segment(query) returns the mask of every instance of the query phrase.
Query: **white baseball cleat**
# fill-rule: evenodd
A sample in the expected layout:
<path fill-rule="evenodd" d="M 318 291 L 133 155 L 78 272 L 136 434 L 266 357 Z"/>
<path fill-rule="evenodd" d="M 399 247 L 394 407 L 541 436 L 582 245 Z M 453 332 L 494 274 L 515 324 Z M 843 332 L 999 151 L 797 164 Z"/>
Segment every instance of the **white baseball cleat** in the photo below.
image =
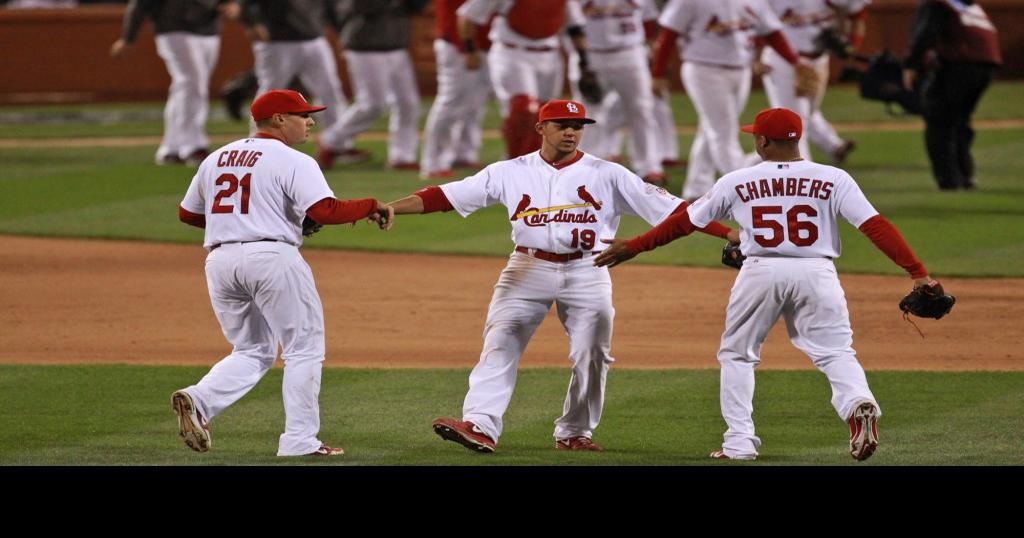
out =
<path fill-rule="evenodd" d="M 731 457 L 725 454 L 724 450 L 717 450 L 710 453 L 709 457 L 713 459 L 738 460 L 756 460 L 758 455 L 737 455 Z"/>
<path fill-rule="evenodd" d="M 850 453 L 855 460 L 862 461 L 870 457 L 874 452 L 878 445 L 877 421 L 878 409 L 872 402 L 864 401 L 858 405 L 848 420 L 851 432 L 850 439 Z"/>
<path fill-rule="evenodd" d="M 172 393 L 172 407 L 177 416 L 179 425 L 179 433 L 188 447 L 198 452 L 207 452 L 211 445 L 210 433 L 205 421 L 198 412 L 190 395 L 184 389 Z"/>

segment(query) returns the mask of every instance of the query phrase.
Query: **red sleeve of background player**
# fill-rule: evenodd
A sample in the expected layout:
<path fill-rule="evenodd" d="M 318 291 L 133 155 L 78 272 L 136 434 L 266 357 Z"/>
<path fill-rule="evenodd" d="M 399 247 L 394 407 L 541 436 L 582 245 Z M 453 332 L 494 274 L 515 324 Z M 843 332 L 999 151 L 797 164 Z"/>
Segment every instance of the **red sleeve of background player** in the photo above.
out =
<path fill-rule="evenodd" d="M 875 215 L 860 226 L 859 230 L 871 240 L 875 246 L 898 265 L 906 270 L 913 279 L 924 278 L 928 273 L 923 264 L 916 256 L 897 229 L 886 219 L 880 215 Z"/>
<path fill-rule="evenodd" d="M 651 68 L 653 78 L 662 78 L 667 68 L 668 61 L 672 50 L 675 43 L 678 38 L 678 33 L 662 26 L 655 47 L 652 59 Z"/>
<path fill-rule="evenodd" d="M 423 202 L 424 207 L 423 214 L 440 211 L 450 211 L 454 209 L 450 202 L 444 194 L 440 187 L 433 185 L 424 188 L 412 194 L 421 198 Z"/>
<path fill-rule="evenodd" d="M 863 9 L 855 14 L 850 15 L 849 18 L 854 24 L 854 30 L 850 36 L 850 45 L 856 50 L 860 50 L 863 45 L 865 37 L 865 31 L 857 31 L 858 22 L 862 23 L 866 21 L 867 17 L 867 9 Z M 861 28 L 863 28 L 863 24 L 860 24 Z"/>
<path fill-rule="evenodd" d="M 193 213 L 179 206 L 179 220 L 184 223 L 200 228 L 205 228 L 206 223 L 205 219 L 205 215 Z"/>
<path fill-rule="evenodd" d="M 658 35 L 658 31 L 659 27 L 656 20 L 643 21 L 643 25 L 645 34 L 645 39 L 649 41 L 656 39 Z"/>
<path fill-rule="evenodd" d="M 344 200 L 325 198 L 314 204 L 306 211 L 307 215 L 319 224 L 341 224 L 355 222 L 369 216 L 377 208 L 377 200 L 370 198 L 366 199 Z"/>
<path fill-rule="evenodd" d="M 795 64 L 798 63 L 799 59 L 784 36 L 781 31 L 775 31 L 765 37 L 765 41 L 785 59 L 791 64 Z"/>

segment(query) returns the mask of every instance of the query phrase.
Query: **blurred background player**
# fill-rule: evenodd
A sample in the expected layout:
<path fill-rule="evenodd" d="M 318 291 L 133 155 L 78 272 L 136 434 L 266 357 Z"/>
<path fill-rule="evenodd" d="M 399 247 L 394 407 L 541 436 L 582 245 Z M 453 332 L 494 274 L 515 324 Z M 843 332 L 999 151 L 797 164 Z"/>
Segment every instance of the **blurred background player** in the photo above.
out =
<path fill-rule="evenodd" d="M 125 11 L 122 36 L 111 45 L 110 56 L 119 57 L 126 53 L 134 42 L 144 19 L 150 17 L 154 26 L 156 50 L 165 63 L 171 79 L 168 97 L 163 113 L 164 123 L 163 137 L 155 155 L 156 164 L 182 164 L 198 165 L 208 154 L 209 142 L 205 128 L 208 115 L 209 81 L 219 53 L 220 41 L 220 15 L 225 14 L 231 17 L 237 16 L 238 4 L 232 1 L 218 0 L 130 0 Z"/>
<path fill-rule="evenodd" d="M 474 38 L 478 27 L 493 21 L 489 37 L 493 45 L 487 56 L 491 80 L 503 119 L 503 131 L 507 157 L 515 157 L 536 151 L 541 145 L 534 129 L 539 108 L 543 103 L 560 95 L 564 85 L 563 64 L 559 42 L 559 33 L 566 28 L 576 49 L 583 51 L 578 60 L 583 63 L 588 63 L 583 26 L 578 10 L 567 10 L 566 5 L 573 0 L 468 0 L 458 8 L 460 38 L 464 41 Z M 480 61 L 480 53 L 476 51 L 466 54 L 467 65 Z"/>
<path fill-rule="evenodd" d="M 773 107 L 787 108 L 798 113 L 807 129 L 807 136 L 800 139 L 801 154 L 806 160 L 811 158 L 809 143 L 813 143 L 824 151 L 838 165 L 854 147 L 854 142 L 842 139 L 821 113 L 821 106 L 829 78 L 829 53 L 820 45 L 820 37 L 824 31 L 837 31 L 842 27 L 852 28 L 850 41 L 851 53 L 863 42 L 865 9 L 871 0 L 767 0 L 781 21 L 783 34 L 804 63 L 811 66 L 817 75 L 819 83 L 815 95 L 796 95 L 796 67 L 771 48 L 763 49 L 760 60 L 763 66 L 762 80 L 769 103 Z"/>
<path fill-rule="evenodd" d="M 325 24 L 333 22 L 329 0 L 241 0 L 241 19 L 252 42 L 259 93 L 264 93 L 272 88 L 286 88 L 295 77 L 312 93 L 314 101 L 328 107 L 322 114 L 321 135 L 337 123 L 340 114 L 345 110 L 347 103 L 338 74 L 335 55 L 324 34 Z"/>
<path fill-rule="evenodd" d="M 417 170 L 418 134 L 417 130 L 420 111 L 420 99 L 411 58 L 407 49 L 412 32 L 411 16 L 422 11 L 428 0 L 334 0 L 335 15 L 339 30 L 338 45 L 343 51 L 354 92 L 353 103 L 341 116 L 337 124 L 328 129 L 321 135 L 318 157 L 321 166 L 326 169 L 331 167 L 339 156 L 369 155 L 354 148 L 355 137 L 369 128 L 387 107 L 389 112 L 387 161 L 390 168 L 406 170 Z"/>
<path fill-rule="evenodd" d="M 493 95 L 486 61 L 466 62 L 465 54 L 486 54 L 490 47 L 490 42 L 486 37 L 491 25 L 479 26 L 474 39 L 464 40 L 459 37 L 456 11 L 466 0 L 436 0 L 434 4 L 435 14 L 435 39 L 433 43 L 437 67 L 437 93 L 427 117 L 420 163 L 421 179 L 450 179 L 454 177 L 453 168 L 462 165 L 477 166 L 481 139 L 481 124 L 489 97 Z"/>
<path fill-rule="evenodd" d="M 645 20 L 656 20 L 657 12 L 652 0 L 582 0 L 579 4 L 571 3 L 570 8 L 581 9 L 585 24 L 584 28 L 592 67 L 605 96 L 600 103 L 588 102 L 577 86 L 580 78 L 579 54 L 571 52 L 568 74 L 574 98 L 584 103 L 597 121 L 581 146 L 582 150 L 604 158 L 613 157 L 619 150 L 609 144 L 621 141 L 616 132 L 622 124 L 629 127 L 631 145 L 630 164 L 633 171 L 647 182 L 663 186 L 667 179 L 662 166 L 662 160 L 656 140 L 657 130 L 650 72 L 645 44 Z M 614 106 L 624 122 L 604 127 Z"/>
<path fill-rule="evenodd" d="M 909 91 L 919 77 L 924 76 L 922 91 L 922 112 L 925 122 L 925 144 L 935 180 L 940 190 L 971 189 L 975 187 L 975 166 L 970 150 L 975 134 L 969 122 L 977 103 L 988 86 L 995 70 L 1003 63 L 996 29 L 982 8 L 972 0 L 923 0 L 916 11 L 908 56 L 904 62 L 904 85 Z"/>
<path fill-rule="evenodd" d="M 754 37 L 762 37 L 791 64 L 798 64 L 798 59 L 781 32 L 781 23 L 764 0 L 670 0 L 658 20 L 661 28 L 652 63 L 652 74 L 659 79 L 663 77 L 671 48 L 678 45 L 677 41 L 680 36 L 686 37 L 685 48 L 679 52 L 683 61 L 682 81 L 698 115 L 697 133 L 690 150 L 686 180 L 682 193 L 687 200 L 696 200 L 710 189 L 719 173 L 726 173 L 742 167 L 744 156 L 738 137 L 739 117 L 745 107 L 749 93 Z"/>

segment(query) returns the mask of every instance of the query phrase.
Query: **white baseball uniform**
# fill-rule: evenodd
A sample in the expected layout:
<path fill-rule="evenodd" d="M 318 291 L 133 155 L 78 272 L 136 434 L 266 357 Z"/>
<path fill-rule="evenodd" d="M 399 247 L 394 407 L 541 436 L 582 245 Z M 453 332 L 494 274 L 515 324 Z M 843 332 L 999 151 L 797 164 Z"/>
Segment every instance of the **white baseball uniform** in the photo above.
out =
<path fill-rule="evenodd" d="M 660 25 L 677 33 L 686 39 L 686 45 L 680 54 L 683 61 L 682 80 L 698 114 L 698 132 L 691 147 L 683 197 L 693 200 L 710 190 L 716 176 L 715 171 L 725 173 L 742 167 L 744 155 L 739 140 L 739 117 L 746 104 L 750 87 L 750 67 L 754 50 L 753 40 L 754 36 L 765 36 L 781 29 L 781 24 L 764 0 L 671 0 L 665 7 L 659 19 Z"/>
<path fill-rule="evenodd" d="M 493 164 L 473 176 L 440 187 L 456 211 L 463 216 L 497 203 L 506 206 L 512 226 L 512 240 L 517 246 L 496 284 L 484 330 L 484 344 L 479 363 L 472 371 L 463 410 L 463 420 L 470 421 L 497 442 L 503 430 L 502 418 L 513 394 L 519 359 L 532 335 L 554 303 L 569 338 L 572 374 L 562 416 L 555 421 L 554 438 L 591 437 L 602 413 L 607 371 L 613 360 L 610 351 L 613 319 L 612 286 L 607 268 L 595 268 L 590 254 L 601 247 L 600 238 L 614 237 L 622 214 L 638 215 L 653 225 L 667 217 L 682 201 L 660 188 L 647 184 L 623 167 L 580 152 L 577 161 L 555 167 L 536 152 Z M 559 255 L 561 260 L 549 261 Z"/>
<path fill-rule="evenodd" d="M 488 68 L 485 61 L 477 70 L 468 70 L 465 66 L 455 25 L 456 10 L 466 0 L 442 0 L 435 3 L 437 37 L 433 44 L 437 63 L 437 93 L 427 119 L 420 162 L 421 177 L 426 178 L 433 174 L 449 173 L 455 161 L 476 162 L 481 142 L 481 121 L 486 110 L 485 106 L 492 93 Z"/>
<path fill-rule="evenodd" d="M 832 387 L 832 405 L 842 419 L 848 419 L 859 401 L 876 402 L 852 347 L 852 332 L 845 298 L 832 260 L 841 254 L 837 216 L 858 227 L 877 213 L 851 176 L 841 169 L 806 161 L 788 162 L 765 162 L 724 175 L 703 198 L 687 208 L 689 219 L 697 228 L 719 219 L 732 218 L 740 225 L 741 250 L 747 257 L 732 289 L 718 359 L 721 366 L 720 403 L 727 428 L 722 449 L 729 458 L 755 458 L 761 441 L 755 434 L 752 417 L 755 367 L 759 364 L 762 344 L 780 315 L 785 319 L 791 343 L 810 357 L 816 367 L 826 375 Z"/>
<path fill-rule="evenodd" d="M 819 112 L 829 77 L 829 58 L 828 51 L 817 50 L 814 41 L 823 30 L 835 26 L 837 22 L 837 8 L 849 14 L 858 13 L 869 4 L 871 0 L 767 0 L 783 24 L 782 31 L 793 48 L 801 57 L 801 62 L 810 65 L 816 70 L 822 83 L 817 94 L 810 97 L 798 97 L 795 92 L 795 68 L 775 51 L 767 47 L 762 53 L 762 60 L 771 70 L 761 78 L 771 107 L 791 109 L 798 114 L 806 127 L 808 136 L 800 139 L 800 153 L 806 160 L 811 157 L 809 143 L 814 143 L 831 155 L 841 148 L 845 142 Z"/>
<path fill-rule="evenodd" d="M 250 391 L 273 365 L 280 344 L 284 363 L 283 396 L 286 421 L 279 443 L 278 456 L 304 455 L 315 451 L 323 444 L 316 438 L 320 427 L 318 398 L 325 347 L 323 311 L 310 268 L 298 252 L 303 240 L 301 223 L 308 208 L 322 199 L 335 197 L 314 159 L 274 138 L 247 138 L 227 145 L 211 154 L 200 166 L 180 206 L 190 212 L 205 215 L 206 276 L 211 302 L 224 334 L 233 347 L 232 352 L 214 366 L 206 376 L 186 390 L 207 422 Z"/>
<path fill-rule="evenodd" d="M 606 158 L 616 152 L 607 142 L 617 139 L 609 130 L 624 124 L 629 127 L 634 150 L 630 164 L 637 175 L 661 174 L 663 170 L 656 140 L 657 128 L 645 40 L 644 21 L 656 19 L 657 11 L 652 0 L 584 0 L 579 4 L 569 4 L 573 9 L 578 5 L 586 22 L 584 27 L 590 64 L 606 94 L 601 103 L 590 103 L 579 93 L 578 82 L 581 75 L 578 63 L 578 54 L 571 49 L 568 73 L 575 100 L 582 100 L 597 122 L 588 128 L 587 136 L 581 141 L 581 149 Z M 624 123 L 604 127 L 613 106 L 619 109 Z"/>

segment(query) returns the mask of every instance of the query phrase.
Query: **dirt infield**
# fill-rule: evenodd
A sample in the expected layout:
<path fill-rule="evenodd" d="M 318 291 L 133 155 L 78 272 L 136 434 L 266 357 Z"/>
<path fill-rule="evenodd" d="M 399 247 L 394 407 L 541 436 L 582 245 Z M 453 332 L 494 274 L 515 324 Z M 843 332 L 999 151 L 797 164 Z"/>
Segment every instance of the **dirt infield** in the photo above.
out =
<path fill-rule="evenodd" d="M 45 364 L 108 363 L 211 365 L 230 351 L 210 308 L 203 271 L 204 249 L 194 246 L 121 241 L 52 239 L 0 236 L 0 363 Z M 480 349 L 482 328 L 492 287 L 505 261 L 500 258 L 370 253 L 305 249 L 304 254 L 314 271 L 325 309 L 328 342 L 327 365 L 359 367 L 470 367 L 476 362 Z M 858 354 L 866 369 L 971 370 L 1024 370 L 1024 348 L 1018 344 L 1024 312 L 1024 288 L 1020 279 L 942 279 L 959 300 L 949 318 L 917 321 L 926 336 L 923 340 L 896 310 L 896 302 L 907 290 L 910 280 L 898 277 L 841 275 L 848 298 Z M 613 348 L 617 368 L 716 368 L 715 354 L 722 329 L 725 305 L 735 272 L 728 270 L 627 265 L 613 270 L 617 316 Z M 556 317 L 550 314 L 531 342 L 522 362 L 523 366 L 566 366 L 567 342 Z M 790 346 L 781 323 L 766 342 L 761 369 L 809 369 L 809 360 Z"/>

